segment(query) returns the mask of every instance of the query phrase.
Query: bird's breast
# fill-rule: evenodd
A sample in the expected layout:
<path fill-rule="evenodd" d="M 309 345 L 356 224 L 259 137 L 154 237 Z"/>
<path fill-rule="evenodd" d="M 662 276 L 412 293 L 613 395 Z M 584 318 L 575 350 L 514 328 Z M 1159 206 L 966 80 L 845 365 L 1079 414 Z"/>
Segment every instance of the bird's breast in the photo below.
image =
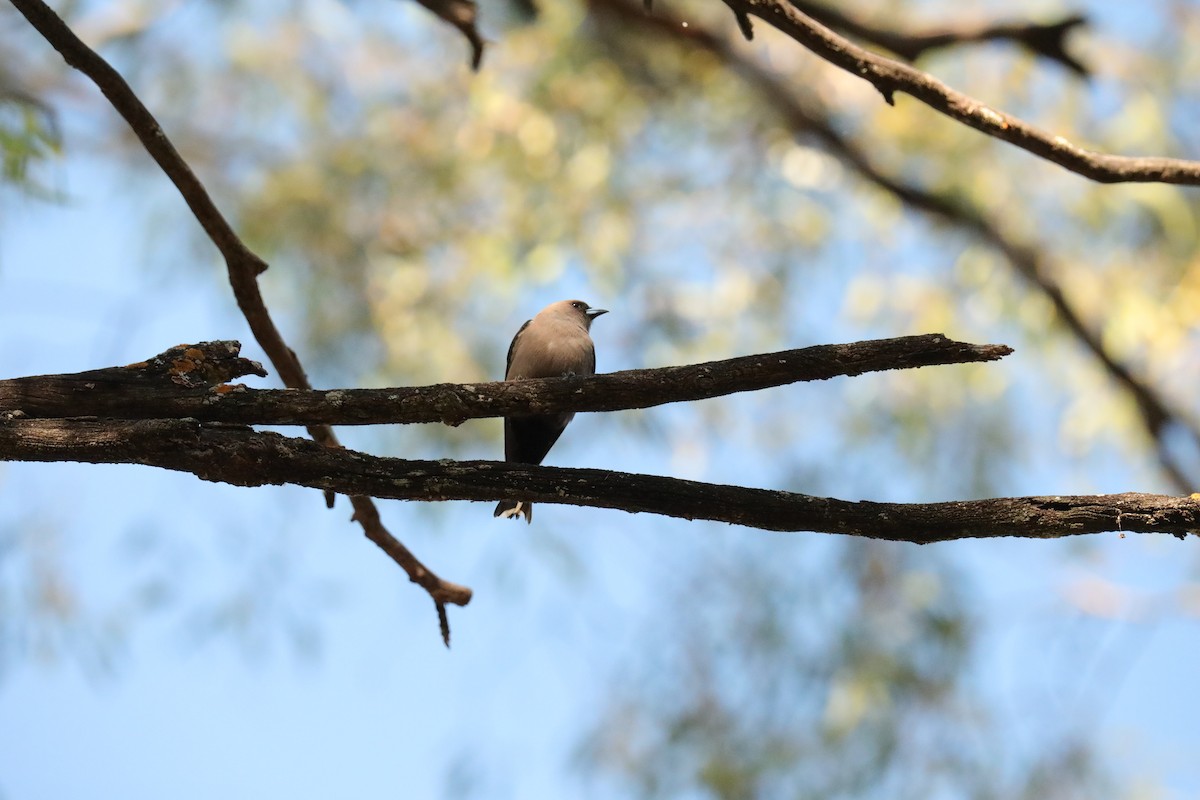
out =
<path fill-rule="evenodd" d="M 550 326 L 544 328 L 531 326 L 523 334 L 515 350 L 508 374 L 508 379 L 525 378 L 558 377 L 569 373 L 580 374 L 592 374 L 594 367 L 593 344 L 586 331 L 577 328 L 558 330 Z"/>

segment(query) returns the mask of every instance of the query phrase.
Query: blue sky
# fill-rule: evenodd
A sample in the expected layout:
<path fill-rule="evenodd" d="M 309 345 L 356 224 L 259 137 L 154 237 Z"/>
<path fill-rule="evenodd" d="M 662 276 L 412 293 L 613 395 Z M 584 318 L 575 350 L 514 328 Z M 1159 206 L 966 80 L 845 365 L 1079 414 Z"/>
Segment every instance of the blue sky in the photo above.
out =
<path fill-rule="evenodd" d="M 579 791 L 567 764 L 576 740 L 638 647 L 640 624 L 657 612 L 656 586 L 671 579 L 680 563 L 743 536 L 762 537 L 763 547 L 794 548 L 803 537 L 773 537 L 705 523 L 666 522 L 571 507 L 541 507 L 534 527 L 495 523 L 486 504 L 452 503 L 436 521 L 415 504 L 383 503 L 385 522 L 435 570 L 477 590 L 469 608 L 451 610 L 455 647 L 443 649 L 429 600 L 350 524 L 345 499 L 330 513 L 317 492 L 292 488 L 237 489 L 146 468 L 0 464 L 0 537 L 37 537 L 39 546 L 0 552 L 0 598 L 12 604 L 40 562 L 63 570 L 90 625 L 113 632 L 112 669 L 89 667 L 91 655 L 20 653 L 0 676 L 0 799 L 73 797 L 356 796 L 551 798 Z M 1171 602 L 1170 590 L 1187 585 L 1194 562 L 1174 538 L 1096 536 L 1082 554 L 1073 542 L 961 542 L 942 547 L 968 574 L 989 621 L 975 683 L 1011 724 L 1013 747 L 1036 751 L 1047 724 L 1086 729 L 1118 774 L 1164 798 L 1200 797 L 1200 700 L 1193 688 L 1198 622 Z M 62 206 L 4 197 L 0 222 L 0 376 L 72 371 L 135 361 L 181 342 L 239 337 L 251 358 L 261 358 L 221 279 L 215 256 L 184 245 L 177 250 L 200 265 L 146 267 L 142 227 L 147 204 L 178 202 L 161 187 L 130 203 L 125 177 L 86 158 L 70 157 L 55 170 L 71 199 Z M 755 483 L 755 466 L 725 450 L 703 465 L 613 440 L 599 416 L 582 416 L 555 452 L 555 463 L 668 473 L 693 470 L 711 479 Z M 1036 458 L 1017 488 L 1029 492 L 1153 490 L 1146 465 L 1112 462 L 1094 485 L 1074 485 L 1051 458 Z M 1100 579 L 1139 589 L 1148 600 L 1117 605 L 1115 618 L 1079 613 L 1077 601 Z M 242 609 L 257 604 L 256 624 L 204 636 L 214 608 Z M 635 365 L 603 361 L 604 338 L 622 336 L 615 298 L 587 297 L 614 310 L 595 327 L 603 369 Z M 514 329 L 542 300 L 579 292 L 579 277 L 570 275 L 527 308 L 514 309 Z M 167 611 L 137 611 L 144 591 L 177 598 Z M 479 424 L 481 453 L 498 443 L 495 421 Z M 68 135 L 84 131 L 89 120 L 67 117 Z M 1013 391 L 1019 402 L 1033 402 L 1019 379 Z M 306 656 L 310 622 L 320 644 Z M 293 620 L 299 649 L 279 620 Z M 164 574 L 168 585 L 142 585 Z M 820 389 L 837 397 L 837 382 Z"/>
<path fill-rule="evenodd" d="M 454 649 L 442 649 L 428 599 L 348 523 L 345 503 L 327 512 L 316 492 L 291 488 L 238 489 L 144 468 L 9 463 L 0 470 L 1 521 L 11 532 L 40 522 L 59 532 L 55 549 L 90 615 L 118 618 L 131 601 L 128 549 L 145 533 L 150 565 L 166 563 L 181 597 L 221 598 L 284 576 L 262 602 L 286 613 L 313 614 L 322 640 L 316 657 L 298 657 L 272 621 L 239 637 L 199 637 L 170 613 L 138 623 L 110 673 L 82 668 L 72 659 L 19 658 L 0 684 L 0 786 L 6 799 L 84 796 L 157 797 L 167 789 L 177 797 L 276 795 L 439 796 L 456 752 L 476 754 L 455 772 L 461 782 L 483 781 L 492 797 L 554 797 L 573 784 L 564 766 L 585 715 L 603 698 L 612 664 L 635 645 L 636 619 L 654 611 L 653 583 L 694 536 L 760 535 L 695 522 L 653 526 L 654 542 L 644 546 L 645 520 L 609 512 L 543 507 L 534 527 L 496 525 L 481 504 L 454 504 L 441 524 L 427 524 L 414 507 L 385 502 L 384 515 L 399 535 L 437 570 L 478 590 L 471 607 L 452 610 Z M 1088 724 L 1123 773 L 1175 788 L 1167 797 L 1189 797 L 1200 789 L 1191 755 L 1200 747 L 1191 682 L 1196 624 L 1185 616 L 1151 626 L 1078 617 L 1064 602 L 1060 591 L 1073 572 L 1100 565 L 1100 572 L 1154 591 L 1187 580 L 1178 541 L 1104 536 L 1081 568 L 1060 568 L 1068 543 L 1026 541 L 948 544 L 997 621 L 981 681 L 1003 707 L 1012 687 L 1032 682 L 1063 724 Z M 73 199 L 65 206 L 11 203 L 0 244 L 0 373 L 11 375 L 73 370 L 136 360 L 171 344 L 203 338 L 247 337 L 220 284 L 150 277 L 130 253 L 139 241 L 120 198 L 121 180 L 104 169 L 71 159 L 63 167 Z M 581 417 L 558 463 L 597 463 L 613 454 L 585 445 L 593 418 Z M 564 525 L 588 569 L 583 577 L 556 562 Z M 1029 709 L 1013 708 L 1015 742 L 1037 748 L 1037 725 L 1019 725 Z M 1062 666 L 1078 660 L 1089 668 L 1064 685 Z M 18 561 L 0 566 L 10 587 Z"/>

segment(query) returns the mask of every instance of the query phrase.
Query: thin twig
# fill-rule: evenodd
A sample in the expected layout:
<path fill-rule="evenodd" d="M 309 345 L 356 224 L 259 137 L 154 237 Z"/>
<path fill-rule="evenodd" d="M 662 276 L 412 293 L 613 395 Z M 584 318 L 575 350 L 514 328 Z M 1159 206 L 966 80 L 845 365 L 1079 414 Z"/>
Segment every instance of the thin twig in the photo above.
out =
<path fill-rule="evenodd" d="M 1017 241 L 995 220 L 964 198 L 947 196 L 892 177 L 879 170 L 863 149 L 839 132 L 813 98 L 802 102 L 794 90 L 776 75 L 733 49 L 725 39 L 693 23 L 684 29 L 678 20 L 663 15 L 647 16 L 627 0 L 591 0 L 594 7 L 629 24 L 637 24 L 703 48 L 725 62 L 733 72 L 762 94 L 768 107 L 778 114 L 795 134 L 814 137 L 833 155 L 864 179 L 892 195 L 909 207 L 938 218 L 981 239 L 1001 253 L 1012 268 L 1050 301 L 1068 331 L 1133 398 L 1164 473 L 1178 491 L 1190 491 L 1196 484 L 1165 439 L 1169 428 L 1183 432 L 1200 450 L 1200 429 L 1166 399 L 1162 393 L 1134 373 L 1131 367 L 1107 350 L 1099 333 L 1086 323 L 1081 314 L 1052 275 L 1048 260 L 1038 247 Z"/>
<path fill-rule="evenodd" d="M 235 298 L 255 337 L 286 386 L 303 389 L 312 388 L 300 361 L 285 341 L 270 316 L 258 286 L 257 276 L 267 269 L 267 263 L 245 245 L 216 206 L 203 185 L 170 141 L 157 121 L 118 72 L 84 42 L 41 0 L 12 0 L 13 4 L 69 64 L 90 78 L 129 125 L 150 155 L 177 188 L 193 214 L 224 258 Z M 355 518 L 359 521 L 368 537 L 382 548 L 407 572 L 410 578 L 438 598 L 443 583 L 384 528 L 370 497 L 350 496 Z M 329 448 L 341 447 L 333 430 L 327 426 L 312 426 L 307 430 L 314 439 Z M 469 591 L 465 596 L 458 592 L 460 606 L 469 599 Z"/>
<path fill-rule="evenodd" d="M 479 33 L 476 25 L 478 8 L 475 0 L 415 0 L 445 22 L 458 29 L 467 41 L 471 49 L 470 65 L 473 71 L 479 71 L 485 48 L 485 41 Z"/>
<path fill-rule="evenodd" d="M 1044 159 L 1097 182 L 1154 182 L 1200 186 L 1200 162 L 1158 157 L 1133 157 L 1105 154 L 1079 147 L 1061 136 L 1052 135 L 1018 118 L 992 108 L 978 100 L 951 88 L 928 74 L 907 64 L 875 54 L 850 42 L 801 12 L 785 0 L 722 0 L 736 13 L 756 16 L 797 41 L 815 54 L 846 71 L 869 82 L 893 105 L 896 91 L 908 94 L 947 116 L 988 135 L 1008 142 Z"/>
<path fill-rule="evenodd" d="M 1171 534 L 1179 538 L 1200 530 L 1200 495 L 1177 497 L 1142 494 L 1001 498 L 939 503 L 894 503 L 854 502 L 781 491 L 720 485 L 657 476 L 590 469 L 566 469 L 487 461 L 410 461 L 324 447 L 309 440 L 238 427 L 179 420 L 14 420 L 0 420 L 0 459 L 8 460 L 143 464 L 192 473 L 206 480 L 249 486 L 292 484 L 351 494 L 420 501 L 525 499 L 537 503 L 567 504 L 730 523 L 765 530 L 837 533 L 924 544 L 967 538 L 1054 538 L 1111 531 Z M 457 601 L 453 593 L 434 600 Z"/>
<path fill-rule="evenodd" d="M 1040 56 L 1059 63 L 1081 77 L 1086 77 L 1090 71 L 1085 65 L 1066 50 L 1066 37 L 1073 30 L 1086 24 L 1088 20 L 1083 15 L 1073 14 L 1054 22 L 1042 23 L 1025 21 L 965 23 L 948 24 L 934 30 L 895 30 L 874 25 L 835 6 L 809 0 L 789 0 L 798 10 L 824 25 L 845 34 L 884 48 L 909 61 L 914 61 L 930 51 L 965 44 L 992 41 L 1011 41 Z"/>

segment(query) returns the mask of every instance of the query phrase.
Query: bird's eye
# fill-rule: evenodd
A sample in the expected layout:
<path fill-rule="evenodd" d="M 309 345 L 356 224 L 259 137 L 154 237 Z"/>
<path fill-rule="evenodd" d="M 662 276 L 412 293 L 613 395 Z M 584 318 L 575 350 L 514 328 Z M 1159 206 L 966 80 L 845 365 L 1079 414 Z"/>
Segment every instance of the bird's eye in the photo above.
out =
<path fill-rule="evenodd" d="M 572 303 L 573 307 L 577 309 L 582 310 L 584 306 L 582 302 L 577 301 Z"/>

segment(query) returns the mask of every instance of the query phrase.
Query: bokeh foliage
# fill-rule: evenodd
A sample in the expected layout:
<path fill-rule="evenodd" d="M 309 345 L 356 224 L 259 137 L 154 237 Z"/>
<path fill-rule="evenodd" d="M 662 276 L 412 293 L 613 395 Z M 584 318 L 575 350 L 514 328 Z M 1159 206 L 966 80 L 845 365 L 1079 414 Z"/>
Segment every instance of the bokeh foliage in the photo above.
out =
<path fill-rule="evenodd" d="M 656 648 L 614 688 L 614 698 L 592 736 L 579 749 L 579 763 L 586 772 L 614 782 L 621 797 L 794 798 L 869 797 L 1078 798 L 1110 795 L 1086 745 L 1072 738 L 1057 740 L 1031 758 L 1024 758 L 970 680 L 975 625 L 980 622 L 959 574 L 929 562 L 914 549 L 876 541 L 806 548 L 804 563 L 772 560 L 769 547 L 748 547 L 698 571 L 665 601 L 687 611 L 650 624 L 665 647 Z"/>
<path fill-rule="evenodd" d="M 3 77 L 0 73 L 0 185 L 6 185 L 28 194 L 48 198 L 55 196 L 53 190 L 39 176 L 38 171 L 43 162 L 60 153 L 61 139 L 53 112 L 46 106 L 34 98 L 4 87 Z"/>
<path fill-rule="evenodd" d="M 82 3 L 71 20 L 121 68 L 237 222 L 247 241 L 273 265 L 263 285 L 301 355 L 325 385 L 467 381 L 499 376 L 509 328 L 559 294 L 579 295 L 616 310 L 601 346 L 601 369 L 668 363 L 825 341 L 932 331 L 1016 346 L 1021 363 L 868 377 L 777 400 L 767 395 L 676 410 L 652 423 L 640 415 L 604 420 L 608 430 L 636 428 L 651 459 L 663 452 L 714 479 L 887 500 L 1091 489 L 1120 463 L 1127 490 L 1163 488 L 1134 404 L 1059 326 L 1046 299 L 970 233 L 911 211 L 793 129 L 728 65 L 710 53 L 575 2 L 540 3 L 536 16 L 501 4 L 482 10 L 491 43 L 479 74 L 469 72 L 459 37 L 413 4 L 313 1 L 252 4 Z M 1028 761 L 995 763 L 989 756 L 1001 734 L 970 684 L 978 617 L 962 575 L 937 553 L 838 540 L 791 548 L 772 558 L 760 544 L 690 559 L 690 581 L 647 632 L 646 658 L 627 670 L 582 748 L 580 765 L 644 796 L 787 797 L 874 796 L 1071 797 L 1100 777 L 1085 744 L 1065 738 Z M 1048 258 L 1057 279 L 1110 349 L 1182 408 L 1194 411 L 1200 307 L 1197 193 L 1166 186 L 1100 187 L 937 116 L 905 97 L 892 109 L 871 89 L 761 26 L 756 40 L 733 48 L 778 74 L 884 171 L 979 209 Z M 1089 83 L 1007 46 L 943 50 L 920 65 L 991 104 L 1106 151 L 1196 157 L 1195 30 L 1200 20 L 1168 2 L 1138 25 L 1096 1 L 1096 25 L 1075 45 L 1097 72 Z M 30 67 L 22 81 L 38 102 L 0 105 L 5 179 L 29 190 L 29 165 L 59 147 L 43 103 L 104 106 L 67 90 L 75 81 L 25 34 L 17 51 Z M 962 3 L 895 0 L 857 4 L 860 12 L 899 27 L 961 17 Z M 386 433 L 386 447 L 451 453 L 492 447 L 474 428 Z M 720 3 L 689 2 L 666 10 L 736 40 L 734 23 Z M 90 146 L 145 170 L 144 158 L 110 118 Z M 1059 2 L 977 3 L 974 13 L 1041 18 L 1062 11 Z M 191 226 L 181 211 L 165 228 L 172 247 Z M 751 466 L 722 470 L 748 448 L 759 455 Z"/>

